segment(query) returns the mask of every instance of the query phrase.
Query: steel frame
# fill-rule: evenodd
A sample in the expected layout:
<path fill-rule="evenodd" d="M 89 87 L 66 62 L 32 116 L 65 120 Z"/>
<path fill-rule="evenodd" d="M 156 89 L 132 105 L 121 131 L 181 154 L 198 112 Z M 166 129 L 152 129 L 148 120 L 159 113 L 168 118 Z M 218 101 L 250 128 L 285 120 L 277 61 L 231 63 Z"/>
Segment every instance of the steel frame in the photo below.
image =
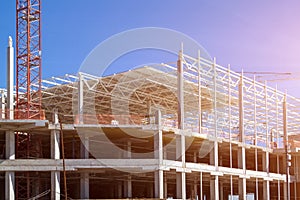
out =
<path fill-rule="evenodd" d="M 213 61 L 202 58 L 194 58 L 183 54 L 184 92 L 184 126 L 186 130 L 197 132 L 203 130 L 210 135 L 214 136 L 216 127 L 216 137 L 239 142 L 239 82 L 242 77 L 244 121 L 244 138 L 245 144 L 261 146 L 267 148 L 283 148 L 283 109 L 282 105 L 285 94 L 264 84 L 258 82 L 253 78 L 249 78 L 219 65 Z M 162 111 L 162 118 L 164 125 L 176 128 L 177 120 L 177 67 L 173 64 L 158 64 L 104 77 L 98 77 L 80 72 L 83 80 L 83 89 L 84 115 L 108 114 L 113 115 L 146 115 L 148 111 L 147 105 L 158 108 Z M 77 102 L 78 96 L 78 76 L 72 75 L 66 75 L 62 77 L 55 77 L 42 81 L 42 89 L 43 108 L 50 114 L 53 108 L 58 108 L 60 113 L 66 116 L 76 117 Z M 300 100 L 287 94 L 287 128 L 289 136 L 296 135 L 300 130 Z M 199 103 L 201 103 L 201 117 L 199 113 Z M 201 123 L 203 128 L 198 128 Z"/>

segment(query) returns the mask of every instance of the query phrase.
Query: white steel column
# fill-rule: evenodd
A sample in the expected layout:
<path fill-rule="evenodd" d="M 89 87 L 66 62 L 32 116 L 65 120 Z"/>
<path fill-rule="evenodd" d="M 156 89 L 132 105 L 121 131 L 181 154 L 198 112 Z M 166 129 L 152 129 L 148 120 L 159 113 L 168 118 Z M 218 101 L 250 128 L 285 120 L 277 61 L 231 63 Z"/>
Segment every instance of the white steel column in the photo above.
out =
<path fill-rule="evenodd" d="M 77 93 L 78 97 L 78 122 L 79 124 L 83 124 L 84 123 L 83 120 L 83 83 L 84 85 L 83 80 L 83 76 L 80 72 L 78 75 L 79 78 L 77 88 L 78 86 L 78 95 Z"/>
<path fill-rule="evenodd" d="M 164 183 L 163 170 L 161 169 L 163 162 L 163 139 L 161 125 L 161 112 L 159 109 L 156 114 L 156 124 L 158 129 L 158 133 L 154 136 L 154 150 L 155 158 L 159 160 L 158 170 L 154 172 L 155 178 L 154 176 L 155 180 L 154 186 L 155 188 L 155 198 L 163 199 L 164 197 Z"/>
<path fill-rule="evenodd" d="M 269 129 L 268 120 L 269 122 L 268 115 L 268 99 L 267 88 L 266 81 L 264 86 L 265 94 L 265 115 L 266 133 L 266 148 L 267 148 L 266 152 L 263 153 L 263 159 L 262 163 L 263 165 L 263 171 L 269 173 L 269 150 L 270 146 L 269 135 Z M 268 180 L 264 180 L 263 183 L 263 196 L 265 200 L 269 200 L 270 198 L 270 181 Z"/>
<path fill-rule="evenodd" d="M 290 200 L 290 194 L 289 171 L 289 161 L 288 156 L 289 152 L 288 131 L 288 124 L 287 120 L 288 116 L 287 111 L 287 96 L 285 93 L 283 104 L 283 125 L 284 139 L 285 157 L 286 176 L 286 183 L 283 185 L 285 185 L 284 192 L 285 195 L 283 196 L 288 200 Z"/>
<path fill-rule="evenodd" d="M 241 73 L 239 84 L 239 141 L 242 145 L 238 150 L 238 165 L 240 169 L 243 169 L 243 174 L 244 176 L 239 178 L 238 191 L 239 189 L 239 198 L 242 200 L 246 200 L 246 178 L 244 177 L 246 174 L 246 161 L 245 142 L 244 123 L 244 101 L 243 97 L 244 93 L 243 76 L 243 72 Z"/>
<path fill-rule="evenodd" d="M 179 53 L 177 67 L 177 76 L 178 86 L 177 84 L 178 90 L 178 129 L 183 130 L 184 130 L 184 87 L 183 66 L 183 47 Z M 176 184 L 177 198 L 180 198 L 184 200 L 186 199 L 186 175 L 184 171 L 180 172 L 176 172 Z M 176 159 L 180 159 L 181 160 L 183 169 L 185 168 L 185 137 L 183 132 L 181 132 L 180 135 L 176 136 Z"/>
<path fill-rule="evenodd" d="M 59 149 L 60 143 L 60 133 L 59 129 L 60 127 L 58 119 L 57 110 L 54 110 L 53 119 L 53 124 L 55 125 L 55 129 L 53 130 L 51 130 L 51 142 L 51 159 L 60 159 L 60 147 Z M 58 171 L 51 171 L 51 199 L 58 200 L 60 199 L 60 172 Z"/>
<path fill-rule="evenodd" d="M 278 97 L 277 84 L 275 90 L 276 106 L 276 147 L 273 148 L 278 148 L 279 146 L 279 136 L 280 138 L 279 133 L 279 108 Z M 277 192 L 278 200 L 280 200 L 281 193 L 280 180 L 278 180 L 277 183 Z M 279 174 L 280 172 L 280 158 L 278 154 L 276 156 L 277 173 Z"/>
<path fill-rule="evenodd" d="M 229 130 L 229 152 L 230 168 L 234 167 L 233 166 L 232 148 L 232 130 L 231 107 L 231 84 L 230 67 L 230 63 L 228 66 L 227 76 L 228 74 L 228 112 Z M 230 175 L 230 195 L 232 199 L 233 193 L 233 177 L 234 176 Z"/>
<path fill-rule="evenodd" d="M 200 135 L 202 132 L 202 103 L 201 84 L 201 64 L 200 49 L 198 52 L 198 61 L 197 59 L 198 67 L 198 131 Z"/>
<path fill-rule="evenodd" d="M 12 45 L 12 39 L 10 36 L 8 41 L 7 56 L 7 109 L 9 110 L 8 115 L 8 119 L 12 120 L 14 119 L 13 100 L 13 77 L 14 64 L 13 66 L 14 58 L 14 51 Z M 11 171 L 7 171 L 6 173 L 5 171 L 5 199 L 7 200 L 11 200 L 15 199 L 15 172 Z M 13 160 L 15 159 L 15 134 L 13 130 L 8 130 L 10 131 L 6 131 L 5 136 L 6 155 L 6 159 Z"/>

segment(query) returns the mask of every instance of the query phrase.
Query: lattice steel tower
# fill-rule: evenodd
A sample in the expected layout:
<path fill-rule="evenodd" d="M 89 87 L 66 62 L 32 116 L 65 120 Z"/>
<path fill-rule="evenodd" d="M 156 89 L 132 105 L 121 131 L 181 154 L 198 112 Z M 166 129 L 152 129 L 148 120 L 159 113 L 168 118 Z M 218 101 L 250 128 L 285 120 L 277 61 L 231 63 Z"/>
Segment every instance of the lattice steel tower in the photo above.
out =
<path fill-rule="evenodd" d="M 41 107 L 41 0 L 16 0 L 16 70 L 16 83 L 17 101 L 16 106 L 17 110 L 15 117 L 21 119 L 42 119 L 43 117 Z"/>

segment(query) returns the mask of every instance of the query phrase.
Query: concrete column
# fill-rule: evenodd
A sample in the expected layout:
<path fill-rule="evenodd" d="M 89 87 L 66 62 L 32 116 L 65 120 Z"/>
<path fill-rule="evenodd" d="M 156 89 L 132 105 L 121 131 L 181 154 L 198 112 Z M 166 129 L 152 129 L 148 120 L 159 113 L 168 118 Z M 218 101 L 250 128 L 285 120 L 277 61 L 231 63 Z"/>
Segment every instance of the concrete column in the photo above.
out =
<path fill-rule="evenodd" d="M 52 171 L 51 174 L 51 199 L 59 200 L 60 198 L 60 172 L 58 171 Z M 51 158 L 54 159 L 60 159 L 60 152 L 59 148 L 60 140 L 60 134 L 58 130 L 52 130 L 51 133 Z"/>
<path fill-rule="evenodd" d="M 89 199 L 89 172 L 83 172 L 82 174 L 81 172 L 80 184 L 80 188 L 81 190 L 80 195 L 82 199 Z M 85 136 L 85 135 L 81 137 L 82 142 L 81 149 L 81 157 L 84 159 L 88 159 L 89 157 L 89 140 L 88 136 Z"/>
<path fill-rule="evenodd" d="M 246 193 L 247 195 L 246 190 L 246 178 L 239 178 L 238 184 L 239 198 L 242 200 L 246 200 Z"/>
<path fill-rule="evenodd" d="M 126 158 L 130 158 L 128 159 L 132 158 L 131 146 L 131 142 L 129 139 L 127 142 L 127 151 L 124 151 L 125 156 L 124 154 L 125 159 Z"/>
<path fill-rule="evenodd" d="M 13 93 L 14 83 L 14 49 L 12 45 L 12 38 L 9 36 L 7 51 L 7 101 L 8 119 L 14 119 L 14 97 Z"/>
<path fill-rule="evenodd" d="M 163 170 L 160 169 L 163 164 L 163 139 L 161 125 L 161 113 L 159 109 L 156 114 L 156 124 L 158 128 L 158 132 L 154 137 L 154 155 L 157 160 L 158 158 L 159 163 L 158 168 L 159 170 L 154 172 L 155 178 L 155 198 L 163 199 L 164 197 L 164 187 Z"/>
<path fill-rule="evenodd" d="M 238 152 L 238 165 L 240 169 L 243 169 L 245 176 L 246 170 L 246 158 L 245 147 L 239 147 Z M 246 193 L 247 195 L 246 186 L 246 178 L 244 177 L 240 177 L 238 182 L 239 182 L 238 186 L 239 198 L 242 200 L 246 200 Z"/>
<path fill-rule="evenodd" d="M 270 181 L 268 180 L 264 180 L 263 183 L 263 196 L 264 200 L 269 200 L 270 198 Z M 267 172 L 268 174 L 269 172 L 269 152 L 264 152 L 262 155 L 262 161 L 263 171 Z"/>
<path fill-rule="evenodd" d="M 181 199 L 182 197 L 182 177 L 180 172 L 176 172 L 176 197 L 177 199 Z"/>
<path fill-rule="evenodd" d="M 223 200 L 224 198 L 224 191 L 223 182 L 221 181 L 219 185 L 220 187 L 220 199 Z"/>
<path fill-rule="evenodd" d="M 52 119 L 53 119 L 53 123 L 56 127 L 56 129 L 51 131 L 50 139 L 51 147 L 51 159 L 60 159 L 60 131 L 57 129 L 61 128 L 59 126 L 58 114 L 57 110 L 52 111 L 54 112 Z M 51 199 L 58 200 L 60 200 L 60 172 L 58 171 L 52 171 L 51 174 Z"/>
<path fill-rule="evenodd" d="M 120 198 L 118 199 L 122 198 L 122 182 L 118 182 L 117 189 L 117 198 Z"/>
<path fill-rule="evenodd" d="M 12 160 L 15 159 L 15 135 L 14 131 L 6 131 L 6 141 L 5 145 L 6 149 L 6 159 Z"/>
<path fill-rule="evenodd" d="M 128 198 L 132 198 L 132 180 L 131 175 L 129 175 L 127 180 L 126 183 L 126 187 L 127 191 L 124 191 L 127 193 L 126 197 Z"/>
<path fill-rule="evenodd" d="M 5 119 L 5 97 L 4 92 L 5 91 L 1 90 L 1 94 L 0 99 L 1 97 L 0 101 L 1 105 L 1 110 L 0 119 Z"/>
<path fill-rule="evenodd" d="M 5 199 L 7 200 L 11 200 L 15 199 L 15 172 L 10 171 L 6 171 L 8 172 L 5 172 Z M 6 131 L 6 137 L 5 135 L 6 144 L 5 142 L 6 152 L 6 159 L 13 160 L 15 159 L 15 135 L 14 131 Z"/>
<path fill-rule="evenodd" d="M 8 171 L 6 172 L 5 173 L 5 199 L 8 200 L 14 200 L 15 198 L 15 172 Z"/>
<path fill-rule="evenodd" d="M 52 171 L 51 174 L 51 199 L 59 200 L 60 198 L 60 172 L 58 171 Z M 51 159 L 60 159 L 60 152 L 59 148 L 60 140 L 60 134 L 58 130 L 52 130 L 51 133 Z"/>
<path fill-rule="evenodd" d="M 177 198 L 186 199 L 186 176 L 185 172 L 177 172 L 176 175 L 176 190 Z M 182 162 L 182 167 L 185 168 L 185 136 L 183 135 L 177 135 L 176 138 L 176 159 Z"/>
<path fill-rule="evenodd" d="M 60 132 L 57 130 L 52 130 L 51 133 L 51 158 L 54 159 L 60 159 L 60 147 L 59 149 L 60 143 Z"/>
<path fill-rule="evenodd" d="M 203 175 L 201 171 L 200 173 L 200 182 L 199 180 L 200 184 L 199 183 L 200 187 L 200 198 L 198 199 L 203 200 Z"/>
<path fill-rule="evenodd" d="M 51 199 L 58 200 L 60 200 L 60 172 L 58 171 L 52 171 L 51 174 Z"/>
<path fill-rule="evenodd" d="M 213 199 L 218 200 L 219 198 L 219 180 L 218 182 L 219 177 L 217 175 L 215 176 L 216 175 L 211 175 L 210 186 L 210 192 L 211 200 Z M 210 153 L 210 165 L 215 165 L 216 169 L 218 167 L 215 162 L 216 162 L 216 158 L 218 154 L 215 149 L 213 149 Z M 214 143 L 215 147 L 214 148 L 216 148 L 216 145 L 218 145 L 215 141 Z"/>
<path fill-rule="evenodd" d="M 164 180 L 163 171 L 161 170 L 159 170 L 154 172 L 155 180 L 154 186 L 155 190 L 155 198 L 164 199 Z"/>
<path fill-rule="evenodd" d="M 195 199 L 197 199 L 198 195 L 197 181 L 197 177 L 195 175 L 194 179 L 193 188 L 194 194 L 193 194 Z"/>
<path fill-rule="evenodd" d="M 210 199 L 213 200 L 219 200 L 219 177 L 217 176 L 211 175 L 210 184 Z"/>
<path fill-rule="evenodd" d="M 164 178 L 164 197 L 167 198 L 168 198 L 168 191 L 167 193 L 168 190 L 167 176 L 166 178 L 167 175 L 165 175 Z"/>

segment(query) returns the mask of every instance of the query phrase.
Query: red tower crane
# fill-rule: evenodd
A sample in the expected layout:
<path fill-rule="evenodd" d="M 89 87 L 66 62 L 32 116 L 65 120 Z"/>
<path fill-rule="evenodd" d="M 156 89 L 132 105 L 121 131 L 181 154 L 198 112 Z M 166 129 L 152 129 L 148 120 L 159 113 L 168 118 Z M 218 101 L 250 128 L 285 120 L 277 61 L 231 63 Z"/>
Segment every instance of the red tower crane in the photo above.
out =
<path fill-rule="evenodd" d="M 16 110 L 16 118 L 21 119 L 42 119 L 43 117 L 41 106 L 41 0 L 16 0 Z"/>
<path fill-rule="evenodd" d="M 16 103 L 15 118 L 20 119 L 38 119 L 36 120 L 44 119 L 44 115 L 41 108 L 41 30 L 41 0 L 16 0 Z M 41 145 L 41 141 L 38 135 L 33 135 L 27 132 L 16 132 L 16 158 L 37 158 L 41 157 L 41 151 L 37 152 L 36 149 L 40 149 Z M 42 180 L 37 172 L 18 172 L 16 175 L 16 199 L 30 199 L 34 194 L 32 188 L 34 184 L 41 185 Z"/>

